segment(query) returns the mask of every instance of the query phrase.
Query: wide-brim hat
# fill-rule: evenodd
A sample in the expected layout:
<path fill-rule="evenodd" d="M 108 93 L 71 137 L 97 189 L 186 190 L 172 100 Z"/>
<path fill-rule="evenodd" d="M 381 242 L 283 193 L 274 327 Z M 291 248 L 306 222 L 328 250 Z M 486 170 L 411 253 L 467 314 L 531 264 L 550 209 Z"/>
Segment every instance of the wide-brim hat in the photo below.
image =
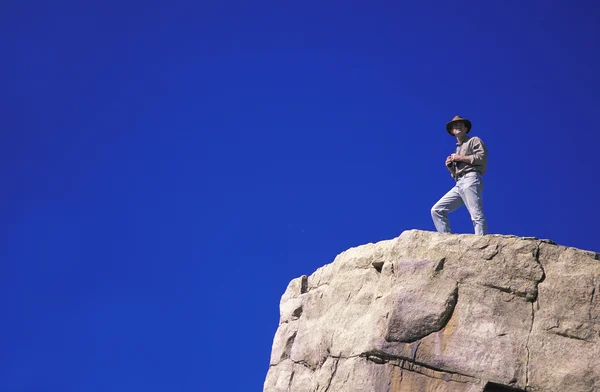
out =
<path fill-rule="evenodd" d="M 467 129 L 466 134 L 467 132 L 468 134 L 471 129 L 472 125 L 471 121 L 465 118 L 463 118 L 457 115 L 451 121 L 446 124 L 446 129 L 449 134 L 453 136 L 452 130 L 451 128 L 454 123 L 459 122 L 463 122 L 465 125 Z"/>

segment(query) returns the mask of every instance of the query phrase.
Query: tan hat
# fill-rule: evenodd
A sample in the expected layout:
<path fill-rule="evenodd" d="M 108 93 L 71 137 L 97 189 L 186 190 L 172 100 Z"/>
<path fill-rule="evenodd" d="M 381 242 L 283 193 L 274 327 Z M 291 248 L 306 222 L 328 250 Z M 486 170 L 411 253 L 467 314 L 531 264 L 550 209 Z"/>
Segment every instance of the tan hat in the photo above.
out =
<path fill-rule="evenodd" d="M 457 115 L 451 121 L 446 124 L 446 129 L 449 134 L 453 136 L 454 136 L 452 132 L 451 126 L 456 122 L 463 122 L 465 125 L 467 129 L 466 133 L 470 133 L 468 132 L 470 131 L 472 126 L 471 121 L 465 118 L 463 118 Z"/>

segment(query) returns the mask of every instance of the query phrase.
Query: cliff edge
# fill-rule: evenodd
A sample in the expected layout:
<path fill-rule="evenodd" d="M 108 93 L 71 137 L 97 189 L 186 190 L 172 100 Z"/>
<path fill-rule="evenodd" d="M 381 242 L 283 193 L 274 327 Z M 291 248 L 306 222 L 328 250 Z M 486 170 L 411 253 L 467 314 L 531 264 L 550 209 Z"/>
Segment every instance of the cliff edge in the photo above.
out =
<path fill-rule="evenodd" d="M 600 389 L 600 254 L 557 245 L 548 240 L 495 235 L 449 235 L 410 229 L 394 239 L 349 249 L 312 274 L 291 281 L 280 302 L 280 323 L 274 339 L 269 370 L 264 385 L 264 392 L 285 392 L 504 391 L 592 392 Z"/>

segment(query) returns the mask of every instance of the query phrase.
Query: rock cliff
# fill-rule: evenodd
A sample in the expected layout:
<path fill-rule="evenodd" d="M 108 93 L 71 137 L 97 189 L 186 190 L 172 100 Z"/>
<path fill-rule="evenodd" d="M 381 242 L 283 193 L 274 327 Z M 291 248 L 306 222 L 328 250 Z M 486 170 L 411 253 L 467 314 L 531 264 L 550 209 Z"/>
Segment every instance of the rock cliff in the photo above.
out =
<path fill-rule="evenodd" d="M 394 239 L 352 248 L 338 255 L 333 262 L 320 268 L 312 274 L 291 281 L 280 302 L 280 324 L 274 338 L 270 366 L 264 385 L 264 392 L 473 391 L 504 391 L 591 392 L 600 390 L 600 254 L 557 245 L 551 241 L 510 236 L 449 235 L 411 230 Z"/>

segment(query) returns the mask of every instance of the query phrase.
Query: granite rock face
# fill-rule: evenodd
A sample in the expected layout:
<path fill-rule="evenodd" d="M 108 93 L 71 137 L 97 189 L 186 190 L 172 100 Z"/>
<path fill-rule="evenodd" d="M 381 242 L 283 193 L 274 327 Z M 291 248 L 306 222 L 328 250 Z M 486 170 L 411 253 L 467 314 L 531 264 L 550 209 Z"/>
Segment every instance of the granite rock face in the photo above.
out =
<path fill-rule="evenodd" d="M 270 366 L 264 385 L 264 392 L 473 391 L 506 391 L 591 392 L 600 390 L 600 254 L 556 245 L 550 241 L 510 236 L 449 235 L 412 230 L 395 239 L 349 249 L 310 275 L 292 280 L 281 299 L 279 327 L 274 338 Z"/>

